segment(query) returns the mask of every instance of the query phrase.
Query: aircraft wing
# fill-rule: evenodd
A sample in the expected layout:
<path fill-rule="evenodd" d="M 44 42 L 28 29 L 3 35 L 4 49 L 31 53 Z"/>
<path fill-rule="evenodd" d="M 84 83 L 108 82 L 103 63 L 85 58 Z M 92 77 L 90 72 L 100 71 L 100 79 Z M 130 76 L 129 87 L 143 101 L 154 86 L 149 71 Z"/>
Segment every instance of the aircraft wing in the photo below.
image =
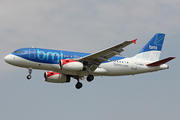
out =
<path fill-rule="evenodd" d="M 136 41 L 137 39 L 130 41 L 126 41 L 122 43 L 111 47 L 106 49 L 92 54 L 81 58 L 80 57 L 79 61 L 83 61 L 84 64 L 88 64 L 86 65 L 92 70 L 90 71 L 94 71 L 101 63 L 105 61 L 109 61 L 108 59 L 114 56 L 119 54 L 123 51 L 125 51 L 121 48 L 123 48 L 131 44 L 131 43 L 135 43 L 136 45 Z"/>

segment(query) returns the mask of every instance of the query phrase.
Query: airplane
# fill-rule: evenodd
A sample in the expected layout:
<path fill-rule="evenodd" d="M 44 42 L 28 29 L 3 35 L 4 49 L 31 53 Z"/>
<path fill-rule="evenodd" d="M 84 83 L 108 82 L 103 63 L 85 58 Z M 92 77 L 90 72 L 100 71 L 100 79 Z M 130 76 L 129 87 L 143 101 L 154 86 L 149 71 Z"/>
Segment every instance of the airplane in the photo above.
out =
<path fill-rule="evenodd" d="M 59 83 L 69 83 L 72 78 L 76 79 L 78 83 L 74 86 L 79 90 L 83 85 L 80 80 L 84 80 L 86 75 L 87 82 L 94 80 L 94 76 L 119 76 L 132 75 L 150 72 L 162 70 L 170 68 L 166 63 L 176 57 L 169 57 L 163 60 L 159 60 L 164 40 L 166 34 L 162 33 L 156 33 L 145 46 L 141 49 L 139 53 L 132 57 L 123 57 L 119 54 L 124 51 L 123 47 L 124 48 L 132 43 L 136 44 L 137 39 L 129 41 L 124 41 L 124 42 L 92 54 L 88 53 L 74 52 L 59 50 L 46 49 L 40 48 L 23 48 L 15 50 L 14 52 L 6 56 L 5 56 L 4 60 L 8 63 L 15 66 L 26 68 L 28 69 L 29 73 L 27 77 L 28 80 L 31 79 L 32 69 L 47 70 L 47 72 L 44 72 L 44 78 L 46 82 Z"/>

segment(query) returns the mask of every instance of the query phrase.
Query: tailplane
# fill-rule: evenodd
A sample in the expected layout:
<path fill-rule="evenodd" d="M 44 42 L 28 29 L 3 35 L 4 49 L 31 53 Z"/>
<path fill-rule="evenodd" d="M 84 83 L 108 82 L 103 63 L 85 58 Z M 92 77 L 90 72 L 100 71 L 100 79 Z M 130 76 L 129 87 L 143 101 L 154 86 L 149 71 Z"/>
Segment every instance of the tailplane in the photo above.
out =
<path fill-rule="evenodd" d="M 154 61 L 158 61 L 160 57 L 161 52 L 164 40 L 165 34 L 161 33 L 156 33 L 158 34 L 155 34 L 153 38 L 142 48 L 140 52 L 133 57 L 134 58 L 139 60 Z"/>
<path fill-rule="evenodd" d="M 175 58 L 176 57 L 171 57 L 158 61 L 145 65 L 148 66 L 152 67 L 155 66 L 159 66 L 168 62 Z"/>

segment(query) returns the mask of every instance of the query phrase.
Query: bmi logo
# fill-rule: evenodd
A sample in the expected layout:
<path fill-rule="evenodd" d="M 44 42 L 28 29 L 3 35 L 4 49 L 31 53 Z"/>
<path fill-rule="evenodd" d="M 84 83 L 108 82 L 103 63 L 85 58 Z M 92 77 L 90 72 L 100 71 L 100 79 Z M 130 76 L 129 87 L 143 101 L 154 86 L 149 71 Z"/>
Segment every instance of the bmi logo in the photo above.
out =
<path fill-rule="evenodd" d="M 149 49 L 153 49 L 157 50 L 157 46 L 153 46 L 149 45 Z"/>

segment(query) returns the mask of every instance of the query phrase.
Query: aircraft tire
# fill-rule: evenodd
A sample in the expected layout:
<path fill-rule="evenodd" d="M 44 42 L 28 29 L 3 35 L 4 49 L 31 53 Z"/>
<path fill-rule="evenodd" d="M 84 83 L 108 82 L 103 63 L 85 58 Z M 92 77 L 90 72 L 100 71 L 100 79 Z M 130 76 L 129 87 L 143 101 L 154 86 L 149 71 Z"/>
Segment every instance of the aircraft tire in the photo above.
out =
<path fill-rule="evenodd" d="M 74 86 L 78 89 L 79 89 L 84 85 L 80 82 L 76 82 L 78 83 Z"/>
<path fill-rule="evenodd" d="M 94 79 L 94 76 L 90 74 L 90 75 L 87 76 L 87 81 L 90 82 Z"/>
<path fill-rule="evenodd" d="M 29 81 L 31 79 L 31 75 L 28 75 L 27 78 Z"/>

